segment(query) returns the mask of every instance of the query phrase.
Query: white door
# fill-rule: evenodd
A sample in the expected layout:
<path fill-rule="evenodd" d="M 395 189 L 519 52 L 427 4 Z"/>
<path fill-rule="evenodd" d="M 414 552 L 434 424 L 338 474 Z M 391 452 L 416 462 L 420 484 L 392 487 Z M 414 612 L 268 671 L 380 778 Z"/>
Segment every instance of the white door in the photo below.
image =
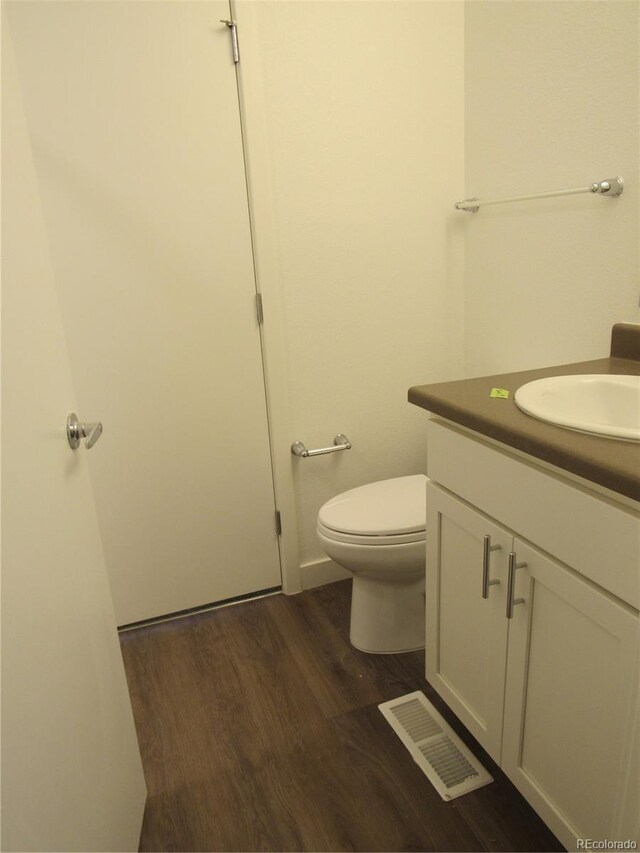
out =
<path fill-rule="evenodd" d="M 74 354 L 73 374 L 84 418 L 100 417 L 106 426 L 99 453 L 90 455 L 90 468 L 118 623 L 125 624 L 281 585 L 263 372 L 235 70 L 228 28 L 219 20 L 231 18 L 228 0 L 169 2 L 54 2 L 8 3 L 66 335 Z"/>
<path fill-rule="evenodd" d="M 7 23 L 3 14 L 2 35 L 2 569 L 2 850 L 137 850 L 146 792 L 86 464 L 86 450 L 71 451 L 63 429 L 67 412 L 75 407 L 68 361 Z"/>

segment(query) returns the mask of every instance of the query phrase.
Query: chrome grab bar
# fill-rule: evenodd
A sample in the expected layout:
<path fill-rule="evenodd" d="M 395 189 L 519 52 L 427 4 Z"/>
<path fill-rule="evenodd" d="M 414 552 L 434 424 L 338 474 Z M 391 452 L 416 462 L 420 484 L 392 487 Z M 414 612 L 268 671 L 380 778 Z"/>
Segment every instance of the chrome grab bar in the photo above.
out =
<path fill-rule="evenodd" d="M 333 445 L 326 447 L 308 450 L 302 442 L 298 441 L 294 442 L 291 446 L 291 451 L 293 455 L 304 458 L 331 453 L 338 451 L 351 449 L 352 445 L 348 438 L 343 434 L 337 434 L 333 441 Z"/>

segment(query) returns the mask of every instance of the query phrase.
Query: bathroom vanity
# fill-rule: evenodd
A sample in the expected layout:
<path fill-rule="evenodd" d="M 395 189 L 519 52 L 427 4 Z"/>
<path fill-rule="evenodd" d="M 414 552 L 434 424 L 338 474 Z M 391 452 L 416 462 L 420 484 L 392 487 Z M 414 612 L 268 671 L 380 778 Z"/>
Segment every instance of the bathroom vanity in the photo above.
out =
<path fill-rule="evenodd" d="M 548 375 L 587 373 L 640 374 L 640 327 L 614 326 L 611 358 L 541 370 L 411 388 L 408 399 L 432 413 L 428 423 L 426 675 L 427 679 L 570 851 L 576 849 L 578 839 L 640 842 L 640 628 L 640 442 L 624 442 L 571 431 L 534 419 L 516 408 L 512 396 L 522 384 Z M 490 397 L 492 388 L 508 389 L 510 398 Z"/>

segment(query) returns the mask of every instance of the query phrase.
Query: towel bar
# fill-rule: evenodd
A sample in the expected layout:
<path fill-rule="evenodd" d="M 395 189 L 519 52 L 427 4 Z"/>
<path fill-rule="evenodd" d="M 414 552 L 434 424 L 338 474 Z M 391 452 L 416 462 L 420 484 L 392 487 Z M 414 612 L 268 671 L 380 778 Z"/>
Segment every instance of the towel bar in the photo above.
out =
<path fill-rule="evenodd" d="M 499 199 L 480 200 L 473 198 L 458 202 L 454 205 L 455 209 L 475 213 L 482 206 L 553 197 L 558 196 L 588 193 L 617 197 L 623 193 L 624 183 L 622 177 L 618 176 L 602 181 L 593 183 L 587 187 L 553 191 Z"/>

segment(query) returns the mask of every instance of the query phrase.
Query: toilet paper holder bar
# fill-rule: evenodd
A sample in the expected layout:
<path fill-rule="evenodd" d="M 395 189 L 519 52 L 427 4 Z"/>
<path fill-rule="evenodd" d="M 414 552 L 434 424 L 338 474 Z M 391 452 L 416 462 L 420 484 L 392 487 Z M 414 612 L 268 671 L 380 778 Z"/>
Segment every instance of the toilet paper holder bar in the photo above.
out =
<path fill-rule="evenodd" d="M 348 438 L 343 434 L 339 433 L 334 438 L 333 445 L 326 447 L 308 450 L 303 442 L 297 441 L 291 445 L 291 451 L 293 455 L 304 458 L 331 453 L 338 451 L 351 449 L 352 445 Z"/>

